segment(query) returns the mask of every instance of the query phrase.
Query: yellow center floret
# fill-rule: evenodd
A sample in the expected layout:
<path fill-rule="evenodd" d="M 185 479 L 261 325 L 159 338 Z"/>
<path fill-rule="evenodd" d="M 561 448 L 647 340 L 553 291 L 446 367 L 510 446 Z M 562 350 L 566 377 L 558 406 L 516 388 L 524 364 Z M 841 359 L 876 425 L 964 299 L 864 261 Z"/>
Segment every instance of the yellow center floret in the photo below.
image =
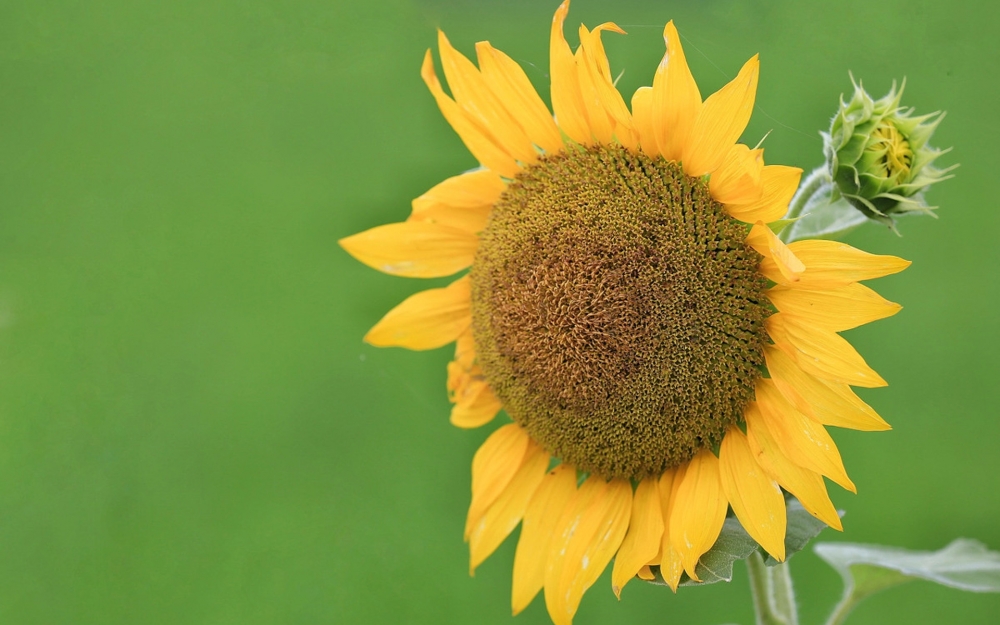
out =
<path fill-rule="evenodd" d="M 676 163 L 632 153 L 617 145 L 602 145 L 546 156 L 519 174 L 496 204 L 482 237 L 472 270 L 472 316 L 477 358 L 490 385 L 510 415 L 552 454 L 581 469 L 606 477 L 641 479 L 688 461 L 701 449 L 718 445 L 730 425 L 740 420 L 761 372 L 766 333 L 762 324 L 771 311 L 764 293 L 767 283 L 757 270 L 761 256 L 746 244 L 747 227 L 729 217 L 702 180 L 685 175 Z"/>
<path fill-rule="evenodd" d="M 887 178 L 904 178 L 909 175 L 910 170 L 913 159 L 913 154 L 909 143 L 891 121 L 885 120 L 873 132 L 873 143 L 868 147 L 881 153 L 880 165 L 884 168 L 883 175 Z"/>

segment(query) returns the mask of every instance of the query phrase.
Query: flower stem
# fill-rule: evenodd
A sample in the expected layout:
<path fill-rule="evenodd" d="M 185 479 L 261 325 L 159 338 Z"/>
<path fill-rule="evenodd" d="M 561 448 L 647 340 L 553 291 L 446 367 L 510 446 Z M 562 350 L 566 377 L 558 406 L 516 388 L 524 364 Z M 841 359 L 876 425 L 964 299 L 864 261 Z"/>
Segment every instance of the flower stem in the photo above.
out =
<path fill-rule="evenodd" d="M 803 181 L 790 202 L 788 210 L 783 219 L 795 219 L 801 216 L 803 211 L 817 193 L 828 193 L 827 187 L 831 182 L 830 174 L 825 165 L 821 165 L 812 171 Z M 787 243 L 793 228 L 787 226 L 778 237 Z"/>
<path fill-rule="evenodd" d="M 766 566 L 760 552 L 755 552 L 746 560 L 749 576 L 757 625 L 798 625 L 798 618 L 793 587 L 788 564 L 783 563 L 773 567 Z"/>

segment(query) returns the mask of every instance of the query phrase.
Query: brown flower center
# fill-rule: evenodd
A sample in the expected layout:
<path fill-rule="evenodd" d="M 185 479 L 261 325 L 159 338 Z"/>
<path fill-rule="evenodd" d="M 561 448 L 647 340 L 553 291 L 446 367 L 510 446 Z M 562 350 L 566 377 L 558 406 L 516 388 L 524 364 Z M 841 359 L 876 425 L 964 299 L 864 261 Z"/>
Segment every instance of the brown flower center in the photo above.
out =
<path fill-rule="evenodd" d="M 547 156 L 523 171 L 510 185 L 493 210 L 471 272 L 473 325 L 478 361 L 509 414 L 552 454 L 584 470 L 607 477 L 642 478 L 688 461 L 700 448 L 717 445 L 729 425 L 740 419 L 763 367 L 764 321 L 771 311 L 763 293 L 767 282 L 756 270 L 761 257 L 745 244 L 746 226 L 728 217 L 702 180 L 686 176 L 677 164 L 628 152 L 619 146 L 598 146 Z"/>

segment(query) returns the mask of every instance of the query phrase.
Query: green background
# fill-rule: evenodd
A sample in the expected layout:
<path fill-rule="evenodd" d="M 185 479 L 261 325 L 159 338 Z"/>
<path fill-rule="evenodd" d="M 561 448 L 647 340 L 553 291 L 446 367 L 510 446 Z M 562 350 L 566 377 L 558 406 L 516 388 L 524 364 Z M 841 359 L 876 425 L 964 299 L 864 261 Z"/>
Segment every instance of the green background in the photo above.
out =
<path fill-rule="evenodd" d="M 443 371 L 451 349 L 421 353 L 370 348 L 360 338 L 383 313 L 409 294 L 432 283 L 383 276 L 350 259 L 335 243 L 340 237 L 407 216 L 410 198 L 475 163 L 442 119 L 419 77 L 420 61 L 440 25 L 467 55 L 485 38 L 524 64 L 531 79 L 546 93 L 548 30 L 556 2 L 385 1 L 77 2 L 3 2 L 0 14 L 0 623 L 547 623 L 542 598 L 513 621 L 508 608 L 513 543 L 511 539 L 470 579 L 462 536 L 472 453 L 488 433 L 450 427 Z M 847 333 L 891 386 L 862 394 L 896 427 L 891 433 L 834 433 L 860 493 L 852 496 L 831 485 L 835 503 L 848 510 L 843 537 L 829 530 L 823 538 L 936 549 L 957 536 L 974 537 L 1000 549 L 1000 351 L 996 173 L 1000 17 L 992 2 L 849 2 L 610 2 L 575 0 L 566 32 L 613 19 L 631 34 L 604 38 L 623 92 L 648 83 L 662 52 L 661 25 L 675 18 L 704 95 L 723 85 L 752 53 L 761 52 L 762 73 L 755 114 L 745 136 L 753 144 L 768 130 L 767 160 L 812 168 L 821 160 L 819 136 L 853 73 L 880 96 L 895 78 L 909 78 L 904 102 L 923 112 L 948 110 L 934 144 L 956 147 L 943 163 L 963 163 L 956 176 L 930 192 L 942 218 L 905 220 L 902 239 L 873 225 L 851 235 L 854 245 L 914 260 L 907 272 L 873 283 L 883 295 L 906 306 L 897 317 Z M 745 570 L 732 583 L 678 592 L 633 582 L 616 602 L 606 574 L 585 597 L 575 623 L 752 623 Z M 1000 595 L 970 595 L 917 582 L 868 600 L 851 623 L 996 623 Z M 807 551 L 792 560 L 806 623 L 818 622 L 839 593 L 838 576 Z"/>

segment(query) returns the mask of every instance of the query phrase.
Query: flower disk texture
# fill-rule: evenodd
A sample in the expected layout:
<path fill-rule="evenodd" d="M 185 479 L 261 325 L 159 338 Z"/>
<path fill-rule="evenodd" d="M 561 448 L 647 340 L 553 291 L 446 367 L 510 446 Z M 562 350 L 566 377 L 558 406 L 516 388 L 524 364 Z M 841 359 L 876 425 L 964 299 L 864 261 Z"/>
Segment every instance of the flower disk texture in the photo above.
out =
<path fill-rule="evenodd" d="M 878 431 L 889 427 L 850 387 L 886 384 L 837 332 L 897 313 L 898 308 L 858 282 L 902 271 L 910 263 L 828 241 L 781 242 L 766 224 L 781 219 L 802 175 L 797 168 L 764 164 L 763 151 L 738 143 L 753 110 L 759 61 L 753 56 L 730 83 L 704 100 L 687 65 L 674 23 L 664 28 L 665 56 L 647 85 L 627 100 L 616 90 L 601 34 L 623 31 L 612 23 L 578 30 L 580 45 L 573 49 L 563 35 L 569 0 L 554 13 L 550 43 L 551 113 L 516 62 L 486 42 L 476 44 L 477 64 L 462 55 L 440 34 L 439 51 L 449 95 L 428 50 L 421 72 L 435 102 L 482 168 L 447 179 L 415 200 L 408 220 L 348 237 L 340 242 L 355 258 L 382 272 L 408 277 L 443 277 L 472 269 L 446 287 L 418 292 L 387 313 L 365 337 L 372 345 L 430 349 L 455 342 L 455 356 L 446 373 L 452 423 L 461 428 L 485 427 L 504 410 L 513 418 L 490 435 L 472 460 L 472 498 L 465 525 L 473 570 L 521 523 L 514 568 L 511 608 L 517 614 L 543 589 L 546 608 L 555 624 L 570 624 L 584 593 L 614 558 L 613 592 L 637 576 L 648 579 L 653 565 L 675 590 L 683 573 L 696 580 L 696 562 L 714 543 L 730 510 L 764 549 L 780 560 L 784 557 L 785 510 L 782 489 L 796 495 L 810 514 L 840 529 L 823 477 L 854 489 L 826 426 Z"/>

